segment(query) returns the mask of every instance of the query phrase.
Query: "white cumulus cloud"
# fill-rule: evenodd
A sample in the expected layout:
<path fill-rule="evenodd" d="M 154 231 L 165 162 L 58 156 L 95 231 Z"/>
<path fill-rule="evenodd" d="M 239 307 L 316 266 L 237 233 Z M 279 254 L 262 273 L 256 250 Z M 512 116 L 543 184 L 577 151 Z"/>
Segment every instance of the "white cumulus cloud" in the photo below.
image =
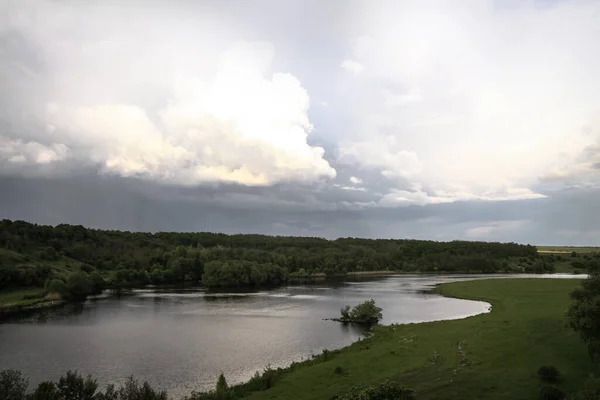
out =
<path fill-rule="evenodd" d="M 375 7 L 365 7 L 354 30 L 355 37 L 347 43 L 352 49 L 352 60 L 362 65 L 360 86 L 347 81 L 343 93 L 354 108 L 349 137 L 341 138 L 340 160 L 380 170 L 389 179 L 397 177 L 442 193 L 447 185 L 459 185 L 464 193 L 459 196 L 395 193 L 386 201 L 417 204 L 443 202 L 450 198 L 508 199 L 541 197 L 538 177 L 581 176 L 584 170 L 595 177 L 597 160 L 591 157 L 577 157 L 584 149 L 594 145 L 596 139 L 585 130 L 600 109 L 600 81 L 596 78 L 600 65 L 600 54 L 597 50 L 599 3 L 590 1 L 552 2 L 543 6 L 536 2 L 510 2 L 501 6 L 495 1 L 439 1 L 430 2 L 381 2 Z M 556 166 L 557 159 L 574 161 L 572 166 Z"/>
<path fill-rule="evenodd" d="M 359 74 L 360 73 L 364 70 L 364 66 L 360 63 L 354 60 L 346 59 L 348 60 L 344 60 L 341 64 L 341 68 L 348 72 L 355 74 Z"/>
<path fill-rule="evenodd" d="M 266 185 L 287 181 L 309 182 L 323 178 L 333 178 L 337 174 L 323 157 L 323 148 L 310 146 L 306 141 L 313 128 L 308 118 L 309 95 L 293 75 L 285 73 L 267 74 L 273 53 L 271 45 L 263 44 L 239 43 L 223 54 L 218 63 L 219 68 L 212 80 L 202 80 L 187 76 L 181 77 L 174 83 L 173 99 L 152 118 L 139 106 L 127 104 L 107 104 L 88 106 L 54 103 L 48 106 L 48 121 L 54 128 L 49 134 L 53 140 L 71 149 L 70 156 L 100 165 L 103 171 L 124 176 L 135 176 L 185 184 L 195 184 L 205 182 L 231 182 L 246 185 Z M 65 158 L 48 157 L 48 162 Z"/>
<path fill-rule="evenodd" d="M 359 178 L 354 176 L 351 176 L 349 179 L 350 182 L 355 185 L 357 184 L 361 184 L 363 182 L 362 179 Z"/>

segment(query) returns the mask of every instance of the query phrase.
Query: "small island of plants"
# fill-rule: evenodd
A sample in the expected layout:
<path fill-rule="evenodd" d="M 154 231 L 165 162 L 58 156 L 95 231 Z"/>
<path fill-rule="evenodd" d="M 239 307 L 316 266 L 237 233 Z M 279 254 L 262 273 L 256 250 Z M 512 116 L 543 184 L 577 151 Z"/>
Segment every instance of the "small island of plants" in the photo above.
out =
<path fill-rule="evenodd" d="M 361 303 L 352 308 L 348 305 L 341 309 L 341 317 L 330 319 L 338 322 L 364 325 L 369 326 L 375 325 L 383 318 L 382 313 L 382 309 L 378 307 L 373 299 Z"/>

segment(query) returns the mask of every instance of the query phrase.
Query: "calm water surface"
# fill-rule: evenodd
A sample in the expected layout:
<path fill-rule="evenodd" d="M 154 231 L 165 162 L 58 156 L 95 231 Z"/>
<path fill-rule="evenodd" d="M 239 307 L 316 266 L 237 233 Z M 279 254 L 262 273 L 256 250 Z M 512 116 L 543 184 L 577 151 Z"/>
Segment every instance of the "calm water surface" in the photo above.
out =
<path fill-rule="evenodd" d="M 339 308 L 373 298 L 383 308 L 384 324 L 416 322 L 460 318 L 489 311 L 488 303 L 445 298 L 426 292 L 438 284 L 458 280 L 480 279 L 486 276 L 401 275 L 363 281 L 334 284 L 293 286 L 251 293 L 210 293 L 201 288 L 177 290 L 137 290 L 132 295 L 89 300 L 77 308 L 71 306 L 25 319 L 0 324 L 0 369 L 21 369 L 30 379 L 30 385 L 37 385 L 41 380 L 56 379 L 68 369 L 78 369 L 81 373 L 93 375 L 101 384 L 117 383 L 130 374 L 141 380 L 148 380 L 156 387 L 168 390 L 171 396 L 179 397 L 192 391 L 213 388 L 219 373 L 223 372 L 230 383 L 242 382 L 269 364 L 274 367 L 285 366 L 326 349 L 341 348 L 357 340 L 363 333 L 358 329 L 322 319 L 339 316 Z M 573 277 L 554 275 L 546 277 Z"/>

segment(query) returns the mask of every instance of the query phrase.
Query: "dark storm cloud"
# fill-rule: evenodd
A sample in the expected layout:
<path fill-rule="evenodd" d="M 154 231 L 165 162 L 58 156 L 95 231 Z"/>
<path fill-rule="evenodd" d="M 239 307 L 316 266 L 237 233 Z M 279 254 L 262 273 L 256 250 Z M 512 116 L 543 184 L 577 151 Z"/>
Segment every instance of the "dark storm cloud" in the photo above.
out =
<path fill-rule="evenodd" d="M 513 241 L 538 244 L 593 244 L 600 234 L 600 215 L 594 212 L 600 202 L 600 190 L 581 192 L 559 191 L 549 198 L 526 201 L 486 202 L 463 202 L 424 206 L 412 206 L 392 209 L 375 207 L 352 210 L 325 204 L 321 198 L 313 209 L 306 207 L 305 199 L 297 202 L 303 207 L 296 207 L 285 194 L 281 200 L 282 188 L 263 188 L 259 194 L 245 188 L 242 192 L 233 187 L 184 189 L 177 187 L 161 186 L 136 180 L 91 175 L 76 178 L 32 179 L 0 178 L 0 209 L 4 218 L 23 219 L 45 224 L 73 223 L 99 228 L 139 231 L 210 231 L 232 233 L 261 233 L 279 235 L 301 235 L 333 238 L 345 236 L 411 238 L 442 240 L 467 239 Z M 240 194 L 256 196 L 252 201 L 241 199 Z M 266 199 L 261 206 L 260 198 Z"/>
<path fill-rule="evenodd" d="M 521 30 L 503 24 L 512 18 L 497 17 L 493 2 L 470 3 L 477 21 L 458 15 L 442 1 L 436 4 L 446 28 L 457 28 L 454 34 L 470 33 L 457 45 L 448 42 L 449 54 L 465 54 L 465 58 L 439 58 L 447 52 L 434 46 L 444 38 L 418 3 L 402 5 L 383 1 L 373 6 L 353 1 L 306 2 L 130 1 L 117 8 L 104 2 L 8 1 L 0 6 L 0 218 L 22 219 L 47 224 L 72 223 L 102 228 L 144 231 L 164 230 L 238 232 L 335 237 L 346 236 L 500 240 L 547 244 L 595 244 L 599 237 L 598 146 L 588 142 L 599 133 L 596 125 L 574 118 L 573 125 L 585 125 L 585 140 L 575 137 L 579 159 L 566 157 L 557 163 L 566 166 L 536 182 L 535 175 L 552 157 L 543 158 L 558 145 L 538 146 L 553 121 L 539 127 L 534 124 L 560 114 L 566 103 L 577 109 L 595 102 L 597 91 L 585 78 L 595 75 L 596 57 L 583 58 L 570 44 L 583 51 L 597 42 L 579 40 L 588 36 L 589 19 L 568 31 L 556 45 L 560 59 L 573 60 L 573 69 L 548 66 L 542 46 L 520 48 L 521 37 L 507 37 L 507 48 L 492 49 L 498 62 L 487 66 L 489 42 Z M 220 140 L 183 141 L 192 156 L 227 149 L 214 159 L 231 159 L 225 166 L 234 168 L 259 161 L 259 173 L 270 178 L 268 184 L 244 185 L 245 176 L 205 182 L 185 181 L 172 142 L 187 137 L 190 129 L 168 133 L 161 115 L 181 88 L 173 83 L 175 76 L 195 79 L 183 80 L 182 88 L 193 87 L 196 78 L 209 83 L 218 70 L 218 55 L 240 40 L 273 44 L 276 55 L 255 84 L 273 83 L 273 72 L 297 79 L 270 108 L 292 99 L 291 128 L 307 115 L 306 141 L 289 141 L 299 146 L 283 157 L 268 145 L 235 153 L 239 141 L 219 148 Z M 591 15 L 587 8 L 566 2 L 548 7 L 548 15 L 514 3 L 502 10 L 536 23 L 541 35 L 555 33 L 553 15 Z M 522 87 L 539 64 L 565 80 L 565 87 L 579 89 L 563 99 L 554 96 L 548 85 Z M 241 104 L 236 115 L 288 115 L 287 110 L 252 110 L 258 93 L 248 92 L 249 102 Z M 53 101 L 65 105 L 58 121 L 66 126 L 53 126 L 46 113 Z M 393 15 L 415 17 L 415 32 L 394 21 Z M 171 182 L 149 176 L 134 178 L 136 169 L 173 177 Z M 323 156 L 287 161 L 318 147 L 325 149 Z M 68 130 L 81 108 L 89 119 Z M 483 124 L 471 128 L 470 115 L 482 116 Z M 244 85 L 236 81 L 234 94 L 224 104 L 232 103 Z M 518 157 L 507 144 L 524 145 Z M 291 165 L 287 174 L 274 174 L 281 165 Z M 4 9 L 20 11 L 5 21 Z M 347 149 L 357 149 L 353 158 L 342 157 Z M 379 17 L 392 18 L 391 25 L 377 23 Z M 304 103 L 304 88 L 311 108 L 295 107 Z M 513 102 L 521 106 L 512 121 Z M 403 41 L 406 32 L 420 40 Z M 548 109 L 529 108 L 533 104 L 548 105 Z M 343 70 L 344 60 L 357 68 Z M 141 127 L 128 123 L 148 119 Z M 105 171 L 111 162 L 121 169 Z M 144 147 L 154 137 L 165 139 Z M 191 127 L 207 127 L 194 119 Z M 521 126 L 537 128 L 521 134 Z M 483 53 L 469 53 L 469 44 Z M 258 94 L 270 92 L 267 84 Z M 391 193 L 392 202 L 381 200 Z"/>

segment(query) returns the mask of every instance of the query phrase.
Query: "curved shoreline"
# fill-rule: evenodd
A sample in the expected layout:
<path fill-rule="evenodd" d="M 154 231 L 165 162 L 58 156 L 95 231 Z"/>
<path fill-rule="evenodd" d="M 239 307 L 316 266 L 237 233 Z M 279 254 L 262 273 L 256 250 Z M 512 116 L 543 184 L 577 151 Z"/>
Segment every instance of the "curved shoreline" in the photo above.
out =
<path fill-rule="evenodd" d="M 328 361 L 330 358 L 359 344 L 366 338 L 374 338 L 380 330 L 389 331 L 405 325 L 412 325 L 427 324 L 448 321 L 456 321 L 481 316 L 491 313 L 493 306 L 490 302 L 480 299 L 461 298 L 457 296 L 449 295 L 441 293 L 438 289 L 453 283 L 464 282 L 468 280 L 441 283 L 436 285 L 432 292 L 442 297 L 453 299 L 473 301 L 486 304 L 487 307 L 485 311 L 463 316 L 459 316 L 455 318 L 436 319 L 418 322 L 394 323 L 386 325 L 375 325 L 364 338 L 359 338 L 358 340 L 347 345 L 333 350 L 324 349 L 322 354 L 316 355 L 307 355 L 308 359 L 301 358 L 300 361 L 293 361 L 284 367 L 277 368 L 273 370 L 264 369 L 265 372 L 274 371 L 278 374 L 285 375 L 290 373 L 297 369 L 306 367 Z M 252 384 L 252 380 L 230 386 L 232 390 L 244 390 L 247 386 Z M 496 279 L 516 279 L 509 277 L 504 278 L 492 278 L 489 280 Z M 477 281 L 484 281 L 488 279 L 480 279 Z M 251 392 L 261 392 L 259 390 Z M 531 279 L 539 279 L 537 278 L 528 278 Z"/>
<path fill-rule="evenodd" d="M 482 313 L 454 320 L 381 326 L 374 329 L 374 335 L 337 351 L 333 357 L 295 371 L 282 371 L 273 388 L 266 392 L 256 392 L 249 396 L 249 400 L 298 398 L 304 400 L 342 395 L 353 385 L 371 385 L 389 379 L 415 390 L 420 399 L 476 399 L 535 398 L 539 391 L 539 382 L 535 377 L 536 368 L 549 362 L 560 366 L 566 378 L 557 385 L 571 394 L 589 374 L 600 372 L 600 367 L 589 359 L 585 344 L 564 325 L 563 310 L 571 303 L 568 295 L 580 283 L 569 279 L 541 280 L 508 278 L 459 281 L 441 285 L 436 291 L 443 297 L 485 302 L 492 305 L 493 313 Z M 333 373 L 333 368 L 338 366 L 348 373 L 342 376 Z M 494 380 L 500 373 L 506 379 Z"/>
<path fill-rule="evenodd" d="M 487 311 L 475 312 L 470 314 L 451 318 L 434 319 L 426 321 L 398 323 L 378 326 L 373 330 L 374 334 L 364 341 L 362 339 L 323 354 L 314 355 L 310 353 L 301 357 L 299 361 L 294 361 L 284 364 L 286 366 L 275 369 L 275 383 L 297 369 L 315 365 L 317 371 L 323 368 L 316 365 L 330 360 L 340 354 L 344 353 L 340 360 L 345 360 L 349 357 L 356 356 L 357 350 L 371 343 L 374 337 L 377 341 L 388 340 L 387 336 L 395 331 L 406 330 L 405 326 L 410 326 L 407 330 L 423 331 L 423 328 L 429 329 L 428 325 L 433 324 L 440 327 L 445 325 L 436 325 L 446 321 L 465 320 L 474 317 L 482 317 L 489 314 L 490 304 L 496 312 L 496 302 L 505 303 L 502 297 L 498 297 L 501 292 L 476 291 L 479 295 L 471 293 L 464 294 L 460 290 L 448 290 L 449 287 L 468 283 L 474 279 L 466 275 L 464 280 L 442 283 L 431 289 L 437 295 L 447 298 L 481 302 L 487 305 Z M 530 280 L 542 278 L 562 278 L 558 276 L 539 276 L 527 278 L 517 275 L 518 276 L 490 277 L 475 280 L 485 284 L 491 281 L 511 281 Z M 249 390 L 256 382 L 248 380 L 242 383 L 232 386 L 248 393 L 257 391 L 257 389 Z M 570 275 L 563 278 L 573 278 Z M 567 279 L 555 279 L 559 280 L 569 280 Z M 304 376 L 304 372 L 299 375 Z"/>

